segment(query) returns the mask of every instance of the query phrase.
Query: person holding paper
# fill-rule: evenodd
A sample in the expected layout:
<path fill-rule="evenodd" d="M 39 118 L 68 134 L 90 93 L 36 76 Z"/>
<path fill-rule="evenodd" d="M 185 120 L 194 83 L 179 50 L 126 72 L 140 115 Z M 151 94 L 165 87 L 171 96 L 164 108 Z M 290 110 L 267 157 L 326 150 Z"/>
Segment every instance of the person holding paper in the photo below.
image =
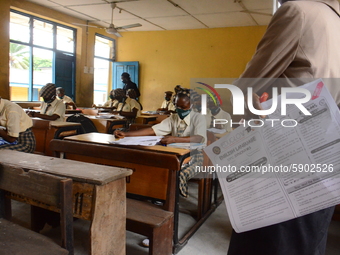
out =
<path fill-rule="evenodd" d="M 177 114 L 173 114 L 168 118 L 164 119 L 162 122 L 151 127 L 129 132 L 124 132 L 117 130 L 113 134 L 118 138 L 123 138 L 127 136 L 164 136 L 160 142 L 165 145 L 172 143 L 206 143 L 206 126 L 205 117 L 196 112 L 192 111 L 192 106 L 190 100 L 190 90 L 186 89 L 183 89 L 177 93 L 174 98 Z M 179 186 L 181 195 L 186 197 L 188 193 L 187 185 L 187 181 L 195 175 L 195 166 L 203 164 L 203 154 L 201 151 L 196 154 L 192 155 L 191 163 L 182 168 L 180 172 L 180 184 Z"/>
<path fill-rule="evenodd" d="M 294 1 L 278 0 L 282 5 L 274 15 L 265 34 L 258 45 L 256 52 L 238 81 L 234 82 L 245 92 L 250 85 L 256 93 L 260 95 L 264 92 L 271 94 L 271 86 L 276 86 L 273 81 L 279 78 L 294 78 L 299 79 L 308 78 L 312 79 L 323 78 L 340 78 L 340 36 L 338 32 L 340 28 L 339 2 L 335 0 L 316 0 Z M 228 255 L 297 255 L 325 254 L 328 227 L 335 208 L 331 207 L 292 220 L 266 227 L 241 233 L 233 231 L 229 246 Z M 329 86 L 328 88 L 338 105 L 340 102 L 340 86 Z M 273 78 L 265 80 L 257 78 Z M 255 78 L 250 80 L 244 78 Z"/>

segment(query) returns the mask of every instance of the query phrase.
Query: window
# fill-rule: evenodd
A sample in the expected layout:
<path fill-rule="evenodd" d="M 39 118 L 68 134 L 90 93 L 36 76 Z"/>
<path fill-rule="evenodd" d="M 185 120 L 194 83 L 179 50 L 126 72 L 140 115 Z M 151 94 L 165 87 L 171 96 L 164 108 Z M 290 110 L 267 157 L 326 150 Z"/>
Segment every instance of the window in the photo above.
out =
<path fill-rule="evenodd" d="M 75 63 L 75 29 L 30 15 L 13 10 L 11 10 L 10 17 L 10 93 L 12 101 L 39 101 L 38 90 L 48 82 L 56 83 L 57 86 L 62 86 L 68 93 L 70 97 L 74 96 L 74 78 L 72 81 L 68 80 L 68 83 L 58 83 L 58 80 L 63 80 L 55 75 L 59 73 L 57 70 L 63 66 L 58 62 L 60 58 L 56 58 L 56 56 L 65 55 L 72 57 L 71 62 Z M 72 75 L 73 79 L 76 71 L 72 70 Z"/>
<path fill-rule="evenodd" d="M 112 87 L 111 76 L 110 78 L 112 67 L 112 63 L 115 59 L 115 40 L 98 34 L 96 34 L 95 39 L 95 47 L 94 70 L 94 95 L 93 102 L 98 105 L 102 104 L 108 100 L 108 94 Z"/>

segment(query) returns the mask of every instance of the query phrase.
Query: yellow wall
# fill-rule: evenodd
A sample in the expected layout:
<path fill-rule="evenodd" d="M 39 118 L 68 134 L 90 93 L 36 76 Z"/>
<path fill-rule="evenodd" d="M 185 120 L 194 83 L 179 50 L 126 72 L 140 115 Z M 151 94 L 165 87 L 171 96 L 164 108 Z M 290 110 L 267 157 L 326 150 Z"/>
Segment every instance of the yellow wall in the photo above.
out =
<path fill-rule="evenodd" d="M 254 52 L 257 44 L 265 31 L 265 27 L 233 27 L 231 28 L 201 29 L 193 30 L 160 31 L 144 32 L 130 32 L 120 33 L 124 36 L 118 39 L 117 48 L 117 53 L 118 61 L 140 61 L 140 77 L 139 84 L 141 92 L 141 103 L 146 110 L 154 110 L 159 108 L 164 97 L 164 91 L 171 90 L 178 84 L 186 87 L 190 87 L 190 78 L 236 78 L 241 74 Z"/>
<path fill-rule="evenodd" d="M 190 86 L 190 78 L 236 78 L 241 74 L 252 55 L 258 42 L 265 31 L 265 27 L 235 27 L 227 28 L 168 31 L 136 32 L 122 32 L 123 37 L 119 38 L 103 33 L 105 35 L 116 39 L 117 51 L 117 61 L 140 61 L 140 78 L 139 83 L 141 91 L 141 102 L 146 110 L 153 110 L 159 108 L 166 90 L 173 90 L 174 86 L 179 84 L 185 87 Z M 83 73 L 84 66 L 93 67 L 94 43 L 94 36 L 96 32 L 103 34 L 102 29 L 88 28 L 88 34 L 85 27 L 72 25 L 72 23 L 79 23 L 86 24 L 84 21 L 23 0 L 0 1 L 0 27 L 3 31 L 0 40 L 0 95 L 6 98 L 9 94 L 8 78 L 9 74 L 8 60 L 9 42 L 8 30 L 9 18 L 9 7 L 72 26 L 77 28 L 76 80 L 76 103 L 80 106 L 91 106 L 92 102 L 93 80 L 93 74 Z"/>

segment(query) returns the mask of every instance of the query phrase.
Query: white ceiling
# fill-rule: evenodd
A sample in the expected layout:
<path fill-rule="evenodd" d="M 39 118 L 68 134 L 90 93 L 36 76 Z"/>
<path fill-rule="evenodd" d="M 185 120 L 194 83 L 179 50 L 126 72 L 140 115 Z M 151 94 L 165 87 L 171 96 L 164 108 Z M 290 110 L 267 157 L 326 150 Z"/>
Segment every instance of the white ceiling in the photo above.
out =
<path fill-rule="evenodd" d="M 273 0 L 26 0 L 35 3 L 81 19 L 105 27 L 109 25 L 111 21 L 111 2 L 115 2 L 117 7 L 114 9 L 113 20 L 114 25 L 119 27 L 135 23 L 141 23 L 141 27 L 127 29 L 127 31 L 145 31 L 168 30 L 211 28 L 225 27 L 267 25 L 271 17 L 273 6 Z M 256 12 L 261 14 L 255 14 Z"/>

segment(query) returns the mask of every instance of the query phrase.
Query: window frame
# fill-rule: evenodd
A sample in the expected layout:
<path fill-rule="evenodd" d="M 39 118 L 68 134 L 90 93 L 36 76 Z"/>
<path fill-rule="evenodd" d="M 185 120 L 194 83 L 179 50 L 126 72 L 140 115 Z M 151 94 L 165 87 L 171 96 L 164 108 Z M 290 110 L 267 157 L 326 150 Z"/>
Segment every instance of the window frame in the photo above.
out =
<path fill-rule="evenodd" d="M 56 22 L 27 13 L 13 9 L 10 9 L 10 13 L 15 13 L 29 18 L 29 34 L 30 38 L 28 43 L 16 40 L 10 38 L 9 43 L 12 43 L 29 47 L 29 60 L 30 58 L 29 65 L 30 63 L 29 70 L 28 94 L 27 102 L 31 102 L 36 101 L 34 98 L 34 94 L 33 71 L 34 73 L 33 64 L 33 49 L 36 48 L 41 49 L 48 50 L 53 52 L 52 65 L 52 81 L 45 81 L 47 82 L 51 82 L 55 83 L 56 77 L 55 69 L 56 53 L 60 53 L 64 54 L 71 55 L 76 58 L 77 33 L 77 29 L 60 23 Z M 52 48 L 39 45 L 33 44 L 33 31 L 34 19 L 46 23 L 53 25 L 53 43 Z M 71 30 L 73 33 L 73 52 L 70 52 L 57 49 L 57 27 L 60 27 Z M 75 78 L 76 72 L 74 68 L 74 76 Z M 75 88 L 75 82 L 71 85 Z M 12 97 L 12 95 L 9 96 Z"/>
<path fill-rule="evenodd" d="M 109 94 L 109 93 L 112 89 L 112 68 L 113 64 L 116 60 L 116 41 L 114 38 L 108 37 L 98 33 L 95 33 L 94 40 L 94 48 L 96 47 L 96 43 L 97 37 L 98 37 L 111 41 L 113 49 L 111 53 L 112 54 L 111 58 L 107 58 L 95 55 L 95 50 L 94 53 L 94 60 L 97 59 L 108 61 L 109 61 L 109 65 L 108 72 L 109 72 L 108 77 L 108 82 L 106 92 L 108 96 Z M 95 104 L 95 88 L 93 88 L 93 98 Z M 94 67 L 94 73 L 95 71 L 95 65 Z"/>

